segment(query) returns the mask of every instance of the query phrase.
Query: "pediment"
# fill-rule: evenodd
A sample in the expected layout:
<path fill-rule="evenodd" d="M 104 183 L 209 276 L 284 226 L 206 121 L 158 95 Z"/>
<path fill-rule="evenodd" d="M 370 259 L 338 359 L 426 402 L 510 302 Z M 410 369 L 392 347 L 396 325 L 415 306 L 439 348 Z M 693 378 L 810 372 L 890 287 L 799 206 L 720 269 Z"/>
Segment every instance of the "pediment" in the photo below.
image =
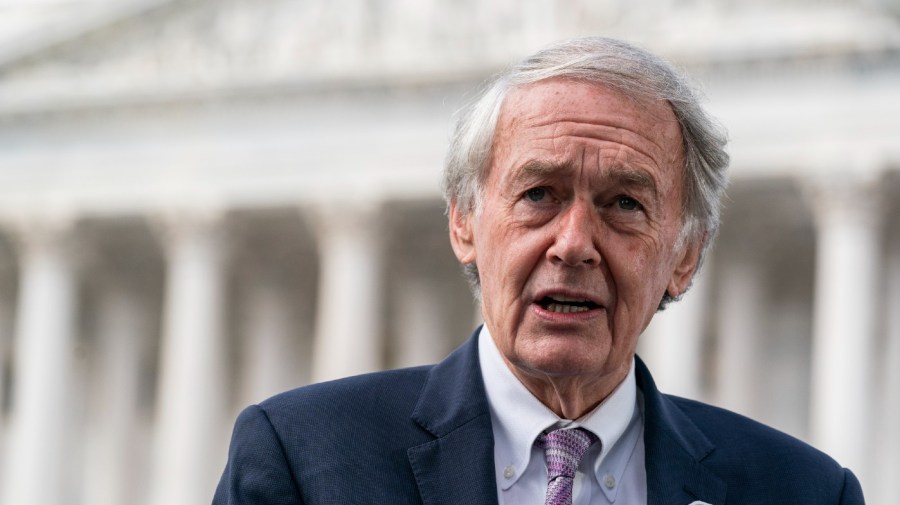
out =
<path fill-rule="evenodd" d="M 684 2 L 627 2 L 623 0 L 581 0 L 559 5 L 542 1 L 366 0 L 171 0 L 76 35 L 69 40 L 0 66 L 0 110 L 51 108 L 58 104 L 126 96 L 137 98 L 187 92 L 350 77 L 361 78 L 396 74 L 445 75 L 455 72 L 497 69 L 550 41 L 585 34 L 602 34 L 635 40 L 658 51 L 687 60 L 718 58 L 750 49 L 770 54 L 786 44 L 796 44 L 798 26 L 814 43 L 844 47 L 854 44 L 890 43 L 900 47 L 896 20 L 880 18 L 876 24 L 862 11 L 840 1 L 831 6 L 794 4 L 747 11 L 749 2 L 717 3 L 700 0 Z"/>

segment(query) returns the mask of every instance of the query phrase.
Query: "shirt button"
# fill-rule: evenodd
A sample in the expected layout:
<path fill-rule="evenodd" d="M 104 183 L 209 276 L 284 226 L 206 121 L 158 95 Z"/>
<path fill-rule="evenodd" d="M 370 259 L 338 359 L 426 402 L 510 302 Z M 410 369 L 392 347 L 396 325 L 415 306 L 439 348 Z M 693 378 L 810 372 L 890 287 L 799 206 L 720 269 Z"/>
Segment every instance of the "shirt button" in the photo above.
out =
<path fill-rule="evenodd" d="M 606 474 L 604 478 L 604 484 L 607 488 L 612 489 L 616 486 L 616 481 L 614 476 L 610 474 Z"/>
<path fill-rule="evenodd" d="M 506 479 L 510 479 L 514 476 L 516 471 L 514 466 L 510 465 L 505 468 L 503 474 Z"/>

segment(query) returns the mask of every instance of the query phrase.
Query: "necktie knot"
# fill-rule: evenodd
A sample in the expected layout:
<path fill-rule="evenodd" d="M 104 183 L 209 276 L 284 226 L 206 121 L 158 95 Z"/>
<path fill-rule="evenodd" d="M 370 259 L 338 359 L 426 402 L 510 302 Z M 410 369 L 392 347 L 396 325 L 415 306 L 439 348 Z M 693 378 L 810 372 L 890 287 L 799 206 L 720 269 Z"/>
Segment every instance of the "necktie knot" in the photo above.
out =
<path fill-rule="evenodd" d="M 573 429 L 557 429 L 538 437 L 537 444 L 544 449 L 548 473 L 548 489 L 546 501 L 546 505 L 560 505 L 572 503 L 572 491 L 575 473 L 583 457 L 590 447 L 598 439 L 595 435 L 588 431 L 581 428 Z"/>

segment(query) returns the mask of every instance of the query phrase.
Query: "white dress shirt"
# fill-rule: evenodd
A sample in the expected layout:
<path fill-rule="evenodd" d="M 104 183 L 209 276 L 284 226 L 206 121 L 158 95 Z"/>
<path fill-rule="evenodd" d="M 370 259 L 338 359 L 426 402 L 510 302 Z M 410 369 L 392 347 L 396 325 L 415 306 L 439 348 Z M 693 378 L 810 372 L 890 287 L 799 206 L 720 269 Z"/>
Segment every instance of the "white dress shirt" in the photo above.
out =
<path fill-rule="evenodd" d="M 627 377 L 612 394 L 593 410 L 578 420 L 563 420 L 540 402 L 509 370 L 485 325 L 479 335 L 479 358 L 490 408 L 494 439 L 495 472 L 500 505 L 544 505 L 548 474 L 542 449 L 535 447 L 534 440 L 545 430 L 561 427 L 581 427 L 594 433 L 601 442 L 592 445 L 579 466 L 574 480 L 573 505 L 615 504 L 620 505 L 646 505 L 647 499 L 643 436 L 643 419 L 633 364 Z"/>

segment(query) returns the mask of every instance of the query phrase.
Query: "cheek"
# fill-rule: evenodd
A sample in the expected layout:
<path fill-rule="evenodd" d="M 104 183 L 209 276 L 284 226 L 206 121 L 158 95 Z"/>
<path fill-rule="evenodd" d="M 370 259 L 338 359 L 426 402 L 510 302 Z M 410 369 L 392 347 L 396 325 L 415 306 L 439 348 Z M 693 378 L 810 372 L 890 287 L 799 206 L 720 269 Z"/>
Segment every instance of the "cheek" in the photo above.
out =
<path fill-rule="evenodd" d="M 641 304 L 652 304 L 655 311 L 656 303 L 652 301 L 657 291 L 668 282 L 668 278 L 663 274 L 669 269 L 668 258 L 661 254 L 662 250 L 658 242 L 646 237 L 641 237 L 625 243 L 615 256 L 608 256 L 607 260 L 615 282 L 619 302 L 625 305 L 624 309 L 632 313 L 641 312 Z"/>
<path fill-rule="evenodd" d="M 483 275 L 491 277 L 502 283 L 511 281 L 513 286 L 519 286 L 528 275 L 542 256 L 542 246 L 543 242 L 541 234 L 533 231 L 530 232 L 520 227 L 501 224 L 492 226 L 493 232 L 481 238 L 478 250 L 483 253 L 479 255 L 479 267 Z M 519 279 L 520 283 L 512 282 Z"/>

